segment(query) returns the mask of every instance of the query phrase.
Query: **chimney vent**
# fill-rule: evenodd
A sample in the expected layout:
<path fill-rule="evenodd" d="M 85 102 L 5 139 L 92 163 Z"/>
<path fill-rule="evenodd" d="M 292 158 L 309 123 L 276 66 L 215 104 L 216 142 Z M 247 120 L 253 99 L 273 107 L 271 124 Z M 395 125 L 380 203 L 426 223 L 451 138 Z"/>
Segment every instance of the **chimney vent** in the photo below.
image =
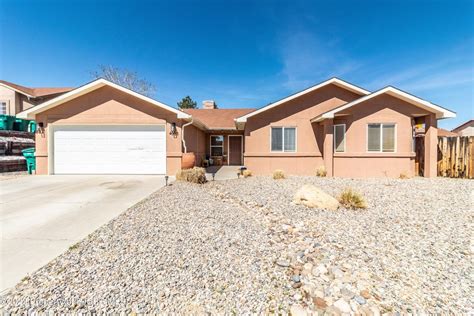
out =
<path fill-rule="evenodd" d="M 203 104 L 203 109 L 214 109 L 216 108 L 216 104 L 214 100 L 205 100 L 201 103 Z"/>

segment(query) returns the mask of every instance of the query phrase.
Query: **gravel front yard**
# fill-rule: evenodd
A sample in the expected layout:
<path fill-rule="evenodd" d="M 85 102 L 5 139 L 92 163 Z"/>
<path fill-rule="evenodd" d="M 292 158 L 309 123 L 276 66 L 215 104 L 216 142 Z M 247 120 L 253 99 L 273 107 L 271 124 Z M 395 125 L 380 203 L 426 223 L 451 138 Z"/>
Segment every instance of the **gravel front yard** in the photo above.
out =
<path fill-rule="evenodd" d="M 76 312 L 129 312 L 232 313 L 290 311 L 295 315 L 303 310 L 371 314 L 390 312 L 433 312 L 466 313 L 474 307 L 472 299 L 473 285 L 472 248 L 474 181 L 453 179 L 361 180 L 297 177 L 277 181 L 264 176 L 196 185 L 179 183 L 163 189 L 131 208 L 22 282 L 10 293 L 1 298 L 4 311 L 14 312 L 35 311 Z M 369 209 L 357 211 L 342 209 L 331 211 L 311 209 L 292 203 L 293 193 L 306 183 L 316 185 L 335 197 L 346 187 L 352 187 L 365 195 Z"/>

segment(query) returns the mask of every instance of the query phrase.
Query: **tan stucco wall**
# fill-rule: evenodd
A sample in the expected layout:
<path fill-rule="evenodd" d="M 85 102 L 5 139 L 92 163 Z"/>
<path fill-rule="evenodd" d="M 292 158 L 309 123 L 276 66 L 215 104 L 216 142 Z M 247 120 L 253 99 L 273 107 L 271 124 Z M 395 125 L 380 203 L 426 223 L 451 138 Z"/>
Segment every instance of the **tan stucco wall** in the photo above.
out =
<path fill-rule="evenodd" d="M 8 103 L 7 104 L 7 113 L 5 114 L 12 115 L 16 115 L 15 105 L 17 104 L 16 95 L 15 91 L 9 89 L 2 86 L 0 86 L 0 101 Z"/>
<path fill-rule="evenodd" d="M 49 100 L 61 94 L 56 94 L 42 97 L 34 98 L 29 99 L 28 97 L 13 90 L 0 86 L 0 101 L 6 101 L 8 105 L 7 108 L 7 115 L 15 115 L 34 106 Z"/>
<path fill-rule="evenodd" d="M 204 132 L 193 125 L 188 126 L 184 127 L 184 136 L 187 152 L 194 152 L 196 159 L 196 166 L 202 166 L 202 159 L 206 154 L 206 136 Z"/>
<path fill-rule="evenodd" d="M 361 96 L 334 85 L 330 85 L 309 93 L 248 119 L 245 129 L 245 139 L 244 164 L 257 174 L 268 174 L 277 169 L 282 169 L 289 174 L 314 174 L 316 168 L 323 164 L 322 159 L 323 134 L 322 129 L 318 129 L 317 124 L 311 124 L 310 119 L 341 105 L 359 98 Z M 297 153 L 271 153 L 271 126 L 297 127 Z"/>
<path fill-rule="evenodd" d="M 45 127 L 43 131 L 36 134 L 37 174 L 48 174 L 48 132 L 52 124 L 57 125 L 72 125 L 76 124 L 80 125 L 84 124 L 91 125 L 103 125 L 107 124 L 116 125 L 122 124 L 126 125 L 147 124 L 166 124 L 167 174 L 173 175 L 180 169 L 182 153 L 181 148 L 181 121 L 177 119 L 177 115 L 161 108 L 125 93 L 110 87 L 103 87 L 99 89 L 77 98 L 51 109 L 37 115 L 36 120 L 43 123 Z M 170 128 L 174 121 L 177 126 L 178 135 L 174 136 L 169 134 Z"/>
<path fill-rule="evenodd" d="M 303 156 L 291 155 L 293 156 L 285 155 L 275 156 L 267 157 L 263 156 L 253 157 L 245 157 L 244 165 L 255 174 L 270 174 L 277 169 L 282 169 L 287 175 L 315 175 L 316 169 L 323 164 L 323 160 L 321 156 L 313 155 Z"/>
<path fill-rule="evenodd" d="M 357 178 L 374 177 L 393 177 L 397 178 L 402 173 L 410 177 L 414 176 L 415 166 L 415 156 L 402 155 L 398 157 L 394 155 L 386 156 L 377 156 L 369 155 L 365 157 L 357 156 L 358 157 L 345 156 L 339 156 L 336 154 L 333 161 L 334 167 L 334 176 L 339 177 L 353 177 Z"/>
<path fill-rule="evenodd" d="M 391 96 L 383 95 L 369 100 L 340 113 L 333 121 L 334 124 L 346 123 L 346 151 L 342 153 L 332 153 L 333 147 L 331 136 L 327 148 L 328 156 L 331 161 L 324 161 L 324 123 L 310 123 L 310 119 L 315 117 L 327 111 L 359 97 L 355 94 L 335 86 L 328 86 L 301 97 L 254 117 L 249 118 L 245 130 L 246 141 L 245 150 L 245 165 L 257 174 L 268 174 L 277 169 L 282 169 L 288 174 L 301 174 L 314 175 L 317 167 L 325 165 L 331 169 L 330 175 L 342 177 L 398 177 L 402 173 L 413 177 L 415 170 L 415 154 L 412 150 L 412 117 L 428 115 L 428 112 L 406 102 Z M 396 123 L 396 153 L 367 153 L 367 127 L 368 123 Z M 271 153 L 271 126 L 297 127 L 297 153 Z M 332 124 L 329 129 L 332 136 Z M 436 156 L 429 159 L 436 161 Z"/>
<path fill-rule="evenodd" d="M 413 176 L 415 171 L 412 133 L 413 124 L 412 119 L 413 115 L 428 115 L 429 112 L 394 97 L 387 95 L 382 95 L 359 104 L 340 113 L 341 117 L 336 117 L 333 124 L 346 124 L 346 153 L 334 153 L 334 165 L 333 170 L 334 176 L 347 177 L 399 177 L 402 172 L 409 176 Z M 393 153 L 376 153 L 367 151 L 367 125 L 371 123 L 392 123 L 396 124 L 396 151 Z"/>
<path fill-rule="evenodd" d="M 18 94 L 19 96 L 19 100 L 17 110 L 18 111 L 17 113 L 28 109 L 32 107 L 48 100 L 52 98 L 44 98 L 32 99 L 28 99 L 28 97 Z"/>

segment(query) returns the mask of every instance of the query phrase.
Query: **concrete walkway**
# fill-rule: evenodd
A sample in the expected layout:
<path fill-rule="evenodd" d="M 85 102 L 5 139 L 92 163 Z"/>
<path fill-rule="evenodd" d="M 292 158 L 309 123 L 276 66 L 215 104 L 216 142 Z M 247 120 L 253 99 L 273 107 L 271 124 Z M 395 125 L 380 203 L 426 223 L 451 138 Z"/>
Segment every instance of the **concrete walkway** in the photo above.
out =
<path fill-rule="evenodd" d="M 3 292 L 17 283 L 24 277 L 46 264 L 92 232 L 147 196 L 164 186 L 165 181 L 163 176 L 111 176 L 107 175 L 97 176 L 26 176 L 0 181 L 0 217 L 1 239 L 0 291 Z"/>
<path fill-rule="evenodd" d="M 212 181 L 212 175 L 214 172 L 214 180 L 218 181 L 221 180 L 237 179 L 238 178 L 237 174 L 240 167 L 241 166 L 211 166 L 207 168 L 206 169 L 206 177 L 208 181 Z"/>

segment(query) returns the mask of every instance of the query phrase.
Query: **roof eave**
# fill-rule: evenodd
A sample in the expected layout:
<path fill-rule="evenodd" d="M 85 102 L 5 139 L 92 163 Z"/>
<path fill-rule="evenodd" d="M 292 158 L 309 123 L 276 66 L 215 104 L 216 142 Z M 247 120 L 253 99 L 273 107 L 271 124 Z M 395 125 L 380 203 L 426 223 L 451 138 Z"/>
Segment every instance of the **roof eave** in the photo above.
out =
<path fill-rule="evenodd" d="M 30 119 L 34 119 L 37 114 L 69 101 L 105 86 L 110 86 L 131 95 L 176 114 L 178 119 L 191 119 L 192 116 L 182 111 L 172 108 L 172 107 L 153 99 L 102 78 L 99 78 L 75 89 L 60 95 L 52 99 L 42 103 L 25 111 L 19 113 L 17 116 L 21 118 Z"/>
<path fill-rule="evenodd" d="M 340 112 L 351 107 L 364 102 L 370 99 L 380 95 L 387 94 L 424 109 L 428 111 L 436 114 L 436 118 L 439 119 L 451 118 L 456 117 L 456 113 L 449 110 L 417 97 L 409 94 L 396 88 L 390 86 L 379 90 L 371 94 L 365 96 L 343 105 L 338 108 L 331 110 L 312 120 L 323 120 L 327 118 L 334 118 L 335 114 Z"/>
<path fill-rule="evenodd" d="M 2 86 L 6 88 L 21 94 L 27 96 L 29 98 L 34 98 L 36 97 L 23 91 L 17 89 L 7 84 L 1 83 L 0 82 L 0 86 Z"/>
<path fill-rule="evenodd" d="M 333 84 L 340 87 L 352 92 L 362 95 L 369 95 L 371 92 L 335 77 L 334 77 L 327 80 L 303 90 L 286 97 L 247 114 L 237 118 L 236 121 L 237 122 L 245 123 L 248 117 L 251 117 L 258 114 L 266 111 L 274 107 L 278 106 L 296 98 L 321 88 L 330 84 Z"/>

